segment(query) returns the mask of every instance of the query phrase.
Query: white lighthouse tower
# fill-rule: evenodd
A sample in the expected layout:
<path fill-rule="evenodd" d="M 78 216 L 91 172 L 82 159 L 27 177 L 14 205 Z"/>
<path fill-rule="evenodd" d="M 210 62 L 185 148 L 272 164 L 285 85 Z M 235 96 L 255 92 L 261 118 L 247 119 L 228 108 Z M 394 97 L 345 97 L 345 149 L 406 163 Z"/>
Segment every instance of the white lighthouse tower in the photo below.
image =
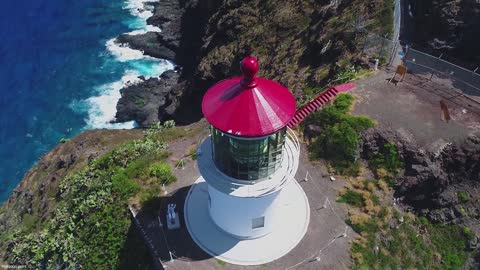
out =
<path fill-rule="evenodd" d="M 186 198 L 184 210 L 186 225 L 194 241 L 205 251 L 211 255 L 229 263 L 244 265 L 256 265 L 266 263 L 282 257 L 295 247 L 304 236 L 308 226 L 310 214 L 308 201 L 303 190 L 294 178 L 299 162 L 299 143 L 294 133 L 286 127 L 296 113 L 295 99 L 289 90 L 274 81 L 257 77 L 258 63 L 254 57 L 247 57 L 240 63 L 243 76 L 223 80 L 209 89 L 203 98 L 202 110 L 206 119 L 211 125 L 211 133 L 198 148 L 197 159 L 201 176 L 191 188 Z"/>

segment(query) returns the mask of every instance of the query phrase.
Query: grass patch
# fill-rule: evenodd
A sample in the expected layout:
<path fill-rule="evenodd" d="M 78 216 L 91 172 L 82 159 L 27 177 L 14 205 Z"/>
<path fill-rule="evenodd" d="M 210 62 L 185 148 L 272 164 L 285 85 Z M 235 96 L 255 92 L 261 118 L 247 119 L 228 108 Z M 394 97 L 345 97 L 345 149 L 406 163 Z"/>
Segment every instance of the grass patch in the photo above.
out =
<path fill-rule="evenodd" d="M 362 194 L 358 192 L 352 190 L 348 190 L 345 194 L 341 195 L 337 202 L 341 202 L 346 203 L 350 205 L 358 207 L 362 207 L 365 206 L 365 201 Z"/>

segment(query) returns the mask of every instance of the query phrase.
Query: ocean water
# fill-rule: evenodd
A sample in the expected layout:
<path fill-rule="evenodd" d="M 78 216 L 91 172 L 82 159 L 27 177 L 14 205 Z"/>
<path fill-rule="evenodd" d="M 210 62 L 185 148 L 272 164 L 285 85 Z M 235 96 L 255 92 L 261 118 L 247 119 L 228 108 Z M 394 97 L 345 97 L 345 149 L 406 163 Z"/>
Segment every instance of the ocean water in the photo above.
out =
<path fill-rule="evenodd" d="M 114 118 L 116 104 L 120 96 L 119 90 L 124 86 L 138 81 L 137 76 L 158 76 L 165 71 L 173 68 L 173 63 L 144 56 L 141 52 L 113 44 L 113 38 L 126 32 L 162 31 L 155 27 L 146 25 L 145 19 L 151 15 L 151 11 L 144 8 L 143 0 L 124 1 L 120 0 L 4 0 L 2 4 L 0 19 L 0 202 L 5 200 L 31 166 L 45 153 L 54 147 L 63 138 L 69 138 L 87 129 L 108 128 L 134 128 L 135 122 L 112 124 L 108 122 Z"/>

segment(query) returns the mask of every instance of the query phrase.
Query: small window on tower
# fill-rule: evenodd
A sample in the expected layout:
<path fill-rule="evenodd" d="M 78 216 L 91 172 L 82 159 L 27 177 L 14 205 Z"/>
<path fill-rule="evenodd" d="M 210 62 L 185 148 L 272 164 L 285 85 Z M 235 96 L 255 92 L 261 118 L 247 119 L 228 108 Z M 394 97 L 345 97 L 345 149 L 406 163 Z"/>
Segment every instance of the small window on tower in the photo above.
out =
<path fill-rule="evenodd" d="M 256 229 L 264 227 L 264 217 L 260 217 L 258 218 L 253 218 L 252 221 L 252 229 Z"/>

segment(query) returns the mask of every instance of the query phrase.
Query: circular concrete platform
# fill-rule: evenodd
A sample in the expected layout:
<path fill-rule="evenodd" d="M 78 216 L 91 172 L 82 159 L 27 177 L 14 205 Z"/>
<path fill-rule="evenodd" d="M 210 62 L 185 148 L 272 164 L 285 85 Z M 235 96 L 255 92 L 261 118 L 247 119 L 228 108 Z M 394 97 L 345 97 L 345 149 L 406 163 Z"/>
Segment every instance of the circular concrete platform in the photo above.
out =
<path fill-rule="evenodd" d="M 307 197 L 300 185 L 294 180 L 290 181 L 282 190 L 280 195 L 285 197 L 287 203 L 283 204 L 279 210 L 283 213 L 282 220 L 276 227 L 274 231 L 263 237 L 252 239 L 239 239 L 225 232 L 217 227 L 210 217 L 208 209 L 208 185 L 201 176 L 191 187 L 185 201 L 184 209 L 186 226 L 195 243 L 210 255 L 218 259 L 232 264 L 243 265 L 258 265 L 267 263 L 275 260 L 285 255 L 290 251 L 301 241 L 307 230 L 310 218 L 310 210 Z"/>

